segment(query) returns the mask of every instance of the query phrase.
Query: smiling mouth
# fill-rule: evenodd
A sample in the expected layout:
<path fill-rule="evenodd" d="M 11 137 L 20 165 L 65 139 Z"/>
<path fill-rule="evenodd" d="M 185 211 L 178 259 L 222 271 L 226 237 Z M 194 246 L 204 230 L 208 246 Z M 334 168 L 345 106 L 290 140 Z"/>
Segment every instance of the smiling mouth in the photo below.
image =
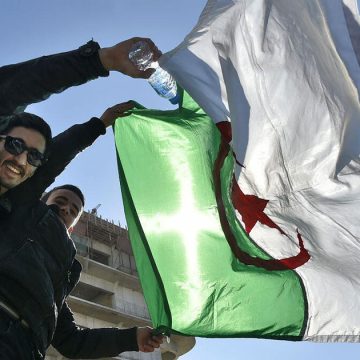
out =
<path fill-rule="evenodd" d="M 8 170 L 10 170 L 10 172 L 18 176 L 19 176 L 23 177 L 24 173 L 23 169 L 12 163 L 8 162 L 5 165 Z"/>

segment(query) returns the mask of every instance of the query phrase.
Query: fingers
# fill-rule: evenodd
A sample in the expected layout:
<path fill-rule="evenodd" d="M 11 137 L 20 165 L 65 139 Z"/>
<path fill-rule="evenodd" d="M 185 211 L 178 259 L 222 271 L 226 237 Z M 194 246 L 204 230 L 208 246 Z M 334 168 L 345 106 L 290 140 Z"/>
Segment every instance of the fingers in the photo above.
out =
<path fill-rule="evenodd" d="M 149 327 L 140 327 L 138 328 L 137 329 L 137 339 L 139 350 L 143 352 L 151 352 L 160 347 L 160 346 L 163 341 L 163 336 L 161 335 L 153 335 L 152 332 L 153 329 Z"/>
<path fill-rule="evenodd" d="M 124 117 L 128 115 L 126 112 L 135 107 L 135 105 L 132 101 L 128 101 L 128 102 L 117 104 L 107 109 L 100 118 L 100 119 L 104 124 L 105 128 L 113 125 L 116 119 L 120 117 Z"/>
<path fill-rule="evenodd" d="M 130 101 L 131 102 L 121 103 L 116 105 L 111 108 L 111 110 L 117 114 L 122 117 L 127 115 L 126 112 L 127 111 L 133 108 L 134 108 L 135 104 L 134 103 Z"/>
<path fill-rule="evenodd" d="M 140 41 L 146 41 L 149 46 L 149 47 L 153 54 L 153 60 L 156 61 L 161 57 L 162 53 L 155 44 L 150 38 L 144 38 L 136 37 L 134 38 L 133 39 L 133 44 Z M 142 72 L 143 76 L 144 74 L 148 75 L 149 72 L 147 70 L 146 72 Z M 151 73 L 150 74 L 151 76 Z"/>
<path fill-rule="evenodd" d="M 140 349 L 140 351 L 145 352 L 152 352 L 157 348 L 159 348 L 162 343 L 163 342 L 162 337 L 156 336 L 152 336 L 154 337 L 149 338 L 146 343 L 142 345 L 142 349 Z"/>
<path fill-rule="evenodd" d="M 163 342 L 163 337 L 162 335 L 158 335 L 154 336 L 154 335 L 150 338 L 149 343 L 149 344 L 156 348 L 160 346 Z"/>
<path fill-rule="evenodd" d="M 147 42 L 150 48 L 154 55 L 154 60 L 157 60 L 162 54 L 162 53 L 157 47 L 153 41 L 149 38 L 146 38 L 136 37 L 131 40 L 133 40 L 133 44 L 140 41 L 144 41 Z"/>
<path fill-rule="evenodd" d="M 155 70 L 151 68 L 150 68 L 146 70 L 141 72 L 141 77 L 147 79 L 155 72 Z"/>
<path fill-rule="evenodd" d="M 155 44 L 150 38 L 138 37 L 134 37 L 130 39 L 131 43 L 134 44 L 138 42 L 143 41 L 147 42 L 150 48 L 154 53 L 159 54 L 161 55 L 161 51 L 159 50 Z"/>
<path fill-rule="evenodd" d="M 156 61 L 159 59 L 162 54 L 162 53 L 157 47 L 153 41 L 149 38 L 137 37 L 135 37 L 130 39 L 131 45 L 135 44 L 138 42 L 142 41 L 146 42 L 149 46 L 150 49 L 153 54 L 153 60 Z M 128 70 L 128 75 L 134 78 L 143 78 L 147 79 L 148 78 L 153 74 L 155 70 L 150 68 L 144 71 L 140 70 L 135 67 L 132 67 L 134 68 Z"/>
<path fill-rule="evenodd" d="M 122 103 L 123 104 L 118 104 L 111 107 L 106 110 L 106 113 L 112 114 L 118 116 L 122 116 L 126 115 L 124 113 L 134 107 L 134 104 Z"/>

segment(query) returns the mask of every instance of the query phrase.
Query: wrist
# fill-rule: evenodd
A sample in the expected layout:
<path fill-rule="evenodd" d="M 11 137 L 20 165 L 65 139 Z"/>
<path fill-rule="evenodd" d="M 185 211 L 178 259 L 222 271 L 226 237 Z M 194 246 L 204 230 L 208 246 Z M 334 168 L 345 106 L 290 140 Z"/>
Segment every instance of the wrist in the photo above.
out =
<path fill-rule="evenodd" d="M 95 132 L 99 135 L 104 135 L 106 132 L 106 127 L 104 123 L 100 118 L 96 117 L 92 117 L 88 122 L 93 130 Z"/>
<path fill-rule="evenodd" d="M 110 71 L 114 69 L 114 63 L 113 58 L 111 53 L 110 48 L 100 48 L 98 51 L 99 57 L 102 64 L 104 68 L 108 71 Z"/>

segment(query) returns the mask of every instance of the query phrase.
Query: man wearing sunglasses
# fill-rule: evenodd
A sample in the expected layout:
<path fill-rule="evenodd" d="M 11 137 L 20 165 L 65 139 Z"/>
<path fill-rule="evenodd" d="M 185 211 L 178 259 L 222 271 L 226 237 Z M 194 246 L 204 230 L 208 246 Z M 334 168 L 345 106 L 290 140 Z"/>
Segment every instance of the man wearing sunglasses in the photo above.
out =
<path fill-rule="evenodd" d="M 24 113 L 21 117 L 15 118 L 8 131 L 4 128 L 3 135 L 0 135 L 0 195 L 4 194 L 8 190 L 15 187 L 33 175 L 36 169 L 44 163 L 46 158 L 46 146 L 51 140 L 51 132 L 49 126 L 44 122 L 39 119 L 36 119 L 34 115 Z M 23 121 L 24 117 L 28 120 Z"/>
<path fill-rule="evenodd" d="M 89 145 L 120 117 L 124 116 L 134 105 L 130 102 L 116 105 L 106 110 L 100 118 L 93 118 L 83 124 L 77 124 L 52 139 L 50 128 L 44 120 L 34 114 L 24 113 L 14 115 L 0 134 L 0 306 L 0 354 L 4 360 L 43 359 L 47 348 L 51 343 L 67 357 L 90 358 L 115 356 L 124 351 L 153 351 L 161 343 L 161 336 L 153 336 L 150 328 L 114 329 L 98 329 L 82 331 L 77 328 L 70 310 L 64 301 L 79 279 L 81 267 L 75 258 L 75 249 L 67 231 L 75 224 L 84 207 L 83 197 L 77 192 L 69 188 L 55 189 L 47 199 L 48 206 L 39 200 L 41 195 L 74 157 Z M 70 208 L 78 210 L 71 212 Z"/>
<path fill-rule="evenodd" d="M 21 136 L 24 137 L 20 133 L 20 137 L 14 137 L 10 135 L 0 135 L 0 139 L 5 141 L 4 146 L 7 151 L 13 155 L 19 155 L 26 151 L 27 151 L 27 162 L 31 165 L 35 167 L 40 166 L 45 159 L 44 154 L 40 151 L 34 148 L 28 148 Z"/>

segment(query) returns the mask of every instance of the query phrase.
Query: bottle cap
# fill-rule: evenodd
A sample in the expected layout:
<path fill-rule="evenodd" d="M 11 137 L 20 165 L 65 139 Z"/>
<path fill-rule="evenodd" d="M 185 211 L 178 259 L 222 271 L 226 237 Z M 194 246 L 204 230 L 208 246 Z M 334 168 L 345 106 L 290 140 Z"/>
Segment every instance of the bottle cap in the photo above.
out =
<path fill-rule="evenodd" d="M 173 98 L 169 99 L 170 102 L 175 105 L 176 104 L 178 104 L 180 100 L 180 96 L 178 92 L 177 92 L 175 96 Z"/>

